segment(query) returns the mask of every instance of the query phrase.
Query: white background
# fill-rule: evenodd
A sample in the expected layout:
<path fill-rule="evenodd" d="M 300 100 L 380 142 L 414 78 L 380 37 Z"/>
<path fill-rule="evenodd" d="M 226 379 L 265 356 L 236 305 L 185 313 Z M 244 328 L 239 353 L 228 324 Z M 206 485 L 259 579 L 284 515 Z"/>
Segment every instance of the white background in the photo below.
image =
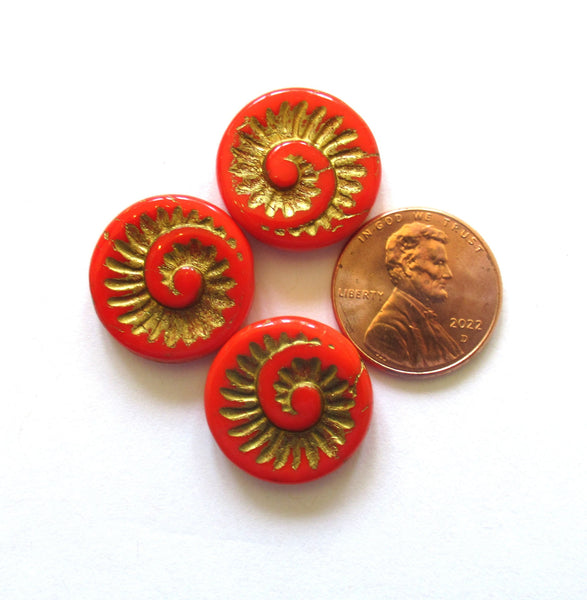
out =
<path fill-rule="evenodd" d="M 314 2 L 5 2 L 0 11 L 0 199 L 2 203 L 2 381 L 0 427 L 0 586 L 2 599 L 130 599 L 303 598 L 584 600 L 587 596 L 586 522 L 585 265 L 587 132 L 586 19 L 580 1 Z M 150 195 L 172 193 L 196 195 L 223 207 L 215 179 L 215 155 L 222 132 L 241 106 L 267 91 L 288 86 L 314 87 L 342 98 L 367 121 L 378 142 L 383 168 L 382 187 L 372 213 L 420 205 L 450 212 L 477 229 L 492 249 L 503 272 L 504 302 L 500 322 L 489 344 L 470 364 L 451 375 L 431 381 L 401 381 L 371 369 L 376 401 L 371 431 L 350 463 L 322 480 L 292 488 L 258 481 L 235 468 L 216 447 L 205 423 L 202 390 L 212 356 L 187 365 L 158 365 L 132 355 L 110 338 L 96 318 L 86 282 L 90 256 L 103 228 L 126 206 Z M 284 314 L 300 314 L 335 325 L 329 291 L 331 271 L 343 244 L 303 255 L 283 252 L 252 241 L 256 262 L 256 296 L 247 322 Z"/>

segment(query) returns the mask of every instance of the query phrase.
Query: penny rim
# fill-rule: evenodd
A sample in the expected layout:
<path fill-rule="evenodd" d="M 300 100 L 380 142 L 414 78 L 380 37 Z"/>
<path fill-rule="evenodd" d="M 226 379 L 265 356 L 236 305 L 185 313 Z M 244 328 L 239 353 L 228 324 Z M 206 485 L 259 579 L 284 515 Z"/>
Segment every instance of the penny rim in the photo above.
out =
<path fill-rule="evenodd" d="M 332 278 L 332 303 L 338 325 L 369 362 L 396 375 L 411 378 L 433 377 L 451 372 L 466 363 L 481 350 L 493 333 L 500 313 L 503 293 L 500 271 L 496 259 L 488 245 L 476 231 L 460 219 L 446 212 L 424 208 L 408 208 L 382 213 L 365 224 L 347 243 L 340 254 Z M 435 283 L 431 274 L 425 274 L 428 283 L 405 282 L 394 284 L 392 277 L 401 281 L 404 269 L 397 264 L 402 253 L 398 248 L 416 244 L 414 236 L 417 229 L 430 243 L 423 243 L 419 250 L 407 248 L 412 257 L 401 259 L 419 261 L 414 270 L 427 269 L 424 259 L 427 253 L 439 252 L 447 267 L 436 266 L 436 272 L 439 281 Z M 418 251 L 419 259 L 413 256 Z"/>

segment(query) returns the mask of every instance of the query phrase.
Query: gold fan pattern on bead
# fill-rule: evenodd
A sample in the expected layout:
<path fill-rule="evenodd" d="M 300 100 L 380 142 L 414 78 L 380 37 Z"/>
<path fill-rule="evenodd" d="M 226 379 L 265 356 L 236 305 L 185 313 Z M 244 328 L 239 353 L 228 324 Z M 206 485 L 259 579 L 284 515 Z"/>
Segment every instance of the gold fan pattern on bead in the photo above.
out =
<path fill-rule="evenodd" d="M 356 425 L 349 412 L 355 406 L 356 386 L 361 372 L 352 384 L 338 377 L 336 365 L 323 366 L 319 358 L 302 359 L 295 358 L 278 372 L 279 376 L 273 386 L 276 393 L 275 401 L 280 403 L 283 411 L 296 414 L 291 405 L 291 393 L 297 384 L 309 384 L 319 391 L 322 407 L 320 416 L 313 425 L 301 431 L 292 431 L 276 426 L 269 418 L 263 409 L 258 392 L 258 379 L 262 368 L 282 351 L 293 346 L 308 345 L 321 346 L 320 340 L 307 338 L 303 333 L 292 339 L 283 332 L 277 340 L 266 334 L 263 339 L 264 347 L 254 342 L 249 345 L 249 354 L 237 356 L 238 368 L 226 370 L 226 375 L 232 386 L 220 390 L 223 397 L 234 405 L 220 408 L 220 414 L 231 421 L 245 421 L 229 430 L 230 436 L 250 438 L 238 448 L 245 453 L 260 449 L 256 462 L 260 464 L 272 461 L 274 470 L 282 469 L 292 456 L 291 468 L 298 469 L 302 460 L 302 449 L 311 468 L 316 470 L 322 453 L 330 458 L 336 457 L 338 448 L 346 443 L 346 433 Z"/>
<path fill-rule="evenodd" d="M 327 108 L 321 105 L 309 113 L 307 101 L 302 101 L 292 106 L 289 102 L 283 102 L 277 114 L 267 108 L 265 126 L 255 117 L 248 117 L 239 130 L 239 145 L 232 147 L 233 160 L 229 171 L 241 180 L 235 184 L 236 193 L 248 196 L 248 206 L 253 209 L 263 205 L 266 215 L 272 216 L 281 210 L 286 217 L 311 208 L 312 201 L 321 191 L 316 185 L 320 172 L 301 156 L 291 156 L 287 159 L 296 164 L 299 176 L 296 184 L 289 189 L 276 189 L 265 174 L 265 159 L 272 149 L 285 142 L 304 142 L 321 152 L 327 160 L 336 180 L 335 191 L 323 213 L 305 224 L 276 232 L 298 236 L 304 232 L 315 236 L 320 226 L 327 230 L 332 229 L 332 221 L 349 218 L 343 210 L 356 205 L 353 195 L 362 190 L 362 184 L 357 180 L 367 175 L 367 168 L 357 161 L 371 156 L 358 147 L 347 146 L 359 137 L 354 129 L 338 131 L 345 117 L 339 115 L 327 118 Z"/>
<path fill-rule="evenodd" d="M 126 293 L 112 296 L 108 301 L 109 306 L 129 308 L 117 318 L 120 323 L 131 326 L 134 335 L 146 334 L 151 343 L 162 337 L 166 346 L 174 348 L 180 339 L 188 346 L 200 339 L 208 339 L 213 331 L 225 323 L 222 311 L 236 303 L 225 293 L 236 285 L 234 279 L 222 275 L 229 266 L 227 259 L 216 260 L 217 250 L 214 245 L 204 245 L 197 239 L 198 231 L 205 230 L 226 241 L 233 248 L 236 241 L 228 238 L 223 227 L 215 227 L 211 217 L 200 218 L 198 211 L 193 209 L 186 216 L 178 205 L 170 214 L 162 208 L 158 208 L 154 219 L 146 214 L 140 215 L 139 226 L 130 223 L 125 226 L 126 239 L 113 239 L 113 247 L 124 259 L 120 260 L 110 257 L 106 258 L 106 266 L 120 277 L 106 279 L 103 284 L 112 291 Z M 196 270 L 202 277 L 202 293 L 196 302 L 185 308 L 175 309 L 158 302 L 148 288 L 145 278 L 145 262 L 150 249 L 162 235 L 184 228 L 193 228 L 194 236 L 187 244 L 174 244 L 172 250 L 165 255 L 163 263 L 159 268 L 163 283 L 175 294 L 173 275 L 179 268 L 188 267 Z"/>

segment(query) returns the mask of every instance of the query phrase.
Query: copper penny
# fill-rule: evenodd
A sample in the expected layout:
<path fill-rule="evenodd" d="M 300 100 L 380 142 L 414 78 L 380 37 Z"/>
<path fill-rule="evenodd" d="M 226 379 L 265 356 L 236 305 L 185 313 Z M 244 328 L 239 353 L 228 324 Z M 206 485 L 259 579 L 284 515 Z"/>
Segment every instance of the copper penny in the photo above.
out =
<path fill-rule="evenodd" d="M 484 345 L 494 328 L 500 310 L 502 291 L 500 273 L 493 254 L 478 233 L 454 216 L 434 210 L 413 208 L 384 213 L 364 225 L 350 240 L 342 251 L 333 274 L 332 296 L 335 315 L 341 329 L 370 361 L 398 375 L 422 377 L 444 374 L 464 364 Z"/>

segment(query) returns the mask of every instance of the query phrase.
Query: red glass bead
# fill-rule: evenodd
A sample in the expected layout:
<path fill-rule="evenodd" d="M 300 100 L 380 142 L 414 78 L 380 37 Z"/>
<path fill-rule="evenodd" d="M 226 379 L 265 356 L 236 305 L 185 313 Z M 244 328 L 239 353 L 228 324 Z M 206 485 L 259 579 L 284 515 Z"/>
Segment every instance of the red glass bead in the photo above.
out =
<path fill-rule="evenodd" d="M 221 193 L 231 215 L 247 231 L 264 242 L 281 248 L 301 250 L 326 246 L 350 236 L 365 220 L 378 192 L 381 175 L 379 155 L 375 139 L 365 122 L 347 105 L 337 98 L 319 91 L 301 88 L 293 88 L 274 91 L 257 98 L 242 109 L 231 122 L 221 141 L 217 158 L 217 177 Z"/>
<path fill-rule="evenodd" d="M 107 227 L 97 244 L 90 264 L 90 287 L 97 314 L 108 331 L 122 344 L 139 355 L 162 362 L 181 362 L 198 358 L 215 350 L 240 328 L 250 308 L 254 289 L 253 256 L 247 239 L 228 214 L 203 200 L 186 196 L 163 196 L 146 199 L 127 208 Z"/>
<path fill-rule="evenodd" d="M 372 409 L 372 391 L 370 378 L 354 345 L 340 333 L 327 325 L 308 319 L 293 317 L 278 317 L 257 322 L 239 331 L 219 351 L 210 368 L 205 389 L 205 405 L 208 424 L 216 441 L 226 456 L 242 469 L 259 478 L 281 483 L 298 483 L 321 477 L 342 465 L 356 449 L 364 437 L 370 421 Z"/>

